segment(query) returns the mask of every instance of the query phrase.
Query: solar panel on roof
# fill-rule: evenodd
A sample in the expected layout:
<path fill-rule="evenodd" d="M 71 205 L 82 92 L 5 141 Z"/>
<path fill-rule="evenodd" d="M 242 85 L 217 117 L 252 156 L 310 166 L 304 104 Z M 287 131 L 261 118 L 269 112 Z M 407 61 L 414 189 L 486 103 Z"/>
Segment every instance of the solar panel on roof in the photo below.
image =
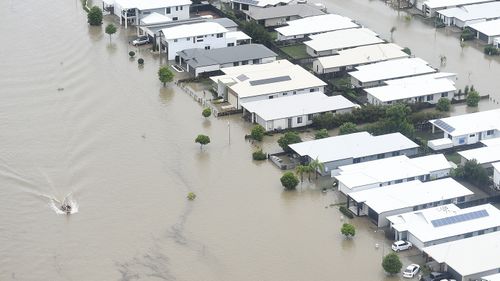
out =
<path fill-rule="evenodd" d="M 249 77 L 248 77 L 244 74 L 242 74 L 236 77 L 236 78 L 241 81 L 244 81 L 249 79 Z"/>
<path fill-rule="evenodd" d="M 442 120 L 440 119 L 437 120 L 433 123 L 438 126 L 444 130 L 450 133 L 454 131 L 456 129 L 450 125 Z"/>
<path fill-rule="evenodd" d="M 268 79 L 253 80 L 248 83 L 253 86 L 267 84 L 279 82 L 287 81 L 291 80 L 290 76 L 277 76 L 279 77 L 267 78 Z"/>
<path fill-rule="evenodd" d="M 434 227 L 439 227 L 448 225 L 461 222 L 467 221 L 480 218 L 489 216 L 488 212 L 485 210 L 478 210 L 480 211 L 476 211 L 457 215 L 449 217 L 433 220 L 430 222 L 432 223 Z"/>

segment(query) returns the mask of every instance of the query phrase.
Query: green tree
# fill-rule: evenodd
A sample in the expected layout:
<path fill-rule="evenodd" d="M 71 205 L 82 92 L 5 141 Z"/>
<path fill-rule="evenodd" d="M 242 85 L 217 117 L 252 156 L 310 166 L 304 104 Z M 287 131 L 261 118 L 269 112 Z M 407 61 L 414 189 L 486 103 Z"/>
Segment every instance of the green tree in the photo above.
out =
<path fill-rule="evenodd" d="M 244 21 L 241 25 L 242 30 L 249 36 L 251 37 L 253 42 L 256 43 L 265 44 L 263 45 L 268 45 L 272 42 L 272 38 L 270 33 L 261 25 L 254 21 Z"/>
<path fill-rule="evenodd" d="M 262 149 L 259 149 L 259 150 L 252 153 L 252 156 L 253 160 L 259 160 L 257 161 L 266 160 L 267 158 L 267 154 L 262 151 Z"/>
<path fill-rule="evenodd" d="M 473 91 L 469 91 L 467 95 L 466 100 L 467 106 L 472 107 L 477 107 L 480 100 L 480 96 L 478 92 L 474 90 Z"/>
<path fill-rule="evenodd" d="M 303 182 L 303 178 L 304 172 L 305 174 L 308 170 L 308 167 L 304 165 L 297 165 L 295 169 L 295 171 L 296 175 L 300 177 L 300 182 Z"/>
<path fill-rule="evenodd" d="M 450 100 L 446 98 L 443 97 L 439 99 L 437 104 L 436 107 L 437 110 L 440 111 L 446 112 L 450 110 L 451 104 Z"/>
<path fill-rule="evenodd" d="M 354 237 L 355 235 L 355 228 L 352 224 L 344 223 L 341 228 L 341 233 L 348 238 L 350 237 Z"/>
<path fill-rule="evenodd" d="M 313 171 L 316 175 L 316 179 L 318 179 L 318 172 L 323 172 L 325 169 L 324 163 L 320 162 L 317 157 L 315 160 L 310 161 L 309 166 L 311 170 L 312 173 Z"/>
<path fill-rule="evenodd" d="M 329 133 L 328 133 L 327 129 L 322 129 L 318 131 L 315 134 L 315 139 L 320 139 L 329 137 Z"/>
<path fill-rule="evenodd" d="M 88 22 L 91 26 L 97 26 L 102 24 L 103 14 L 101 9 L 97 6 L 93 6 L 87 14 Z"/>
<path fill-rule="evenodd" d="M 262 126 L 258 124 L 254 126 L 253 127 L 250 134 L 251 138 L 258 141 L 262 141 L 265 133 L 265 128 Z"/>
<path fill-rule="evenodd" d="M 210 143 L 210 139 L 209 136 L 208 136 L 201 134 L 197 136 L 195 140 L 195 143 L 199 143 L 200 145 L 200 150 L 204 147 L 202 146 Z"/>
<path fill-rule="evenodd" d="M 299 182 L 299 181 L 295 175 L 291 172 L 287 172 L 283 174 L 283 175 L 280 179 L 281 183 L 285 188 L 287 190 L 291 190 L 295 189 Z"/>
<path fill-rule="evenodd" d="M 288 153 L 292 151 L 289 146 L 291 144 L 303 142 L 297 132 L 286 132 L 283 136 L 278 139 L 278 143 L 281 148 L 286 152 Z"/>
<path fill-rule="evenodd" d="M 106 32 L 109 36 L 110 42 L 111 44 L 111 36 L 117 32 L 117 27 L 113 24 L 111 23 L 107 25 L 105 29 L 105 34 Z"/>
<path fill-rule="evenodd" d="M 203 117 L 207 118 L 211 116 L 212 112 L 212 110 L 211 109 L 207 107 L 208 108 L 203 109 L 202 114 Z"/>
<path fill-rule="evenodd" d="M 395 274 L 400 272 L 402 267 L 402 263 L 399 258 L 397 254 L 393 253 L 390 253 L 384 257 L 382 264 L 383 269 L 388 273 L 391 275 Z"/>
<path fill-rule="evenodd" d="M 463 179 L 475 185 L 481 186 L 485 186 L 489 185 L 489 178 L 487 170 L 479 164 L 478 164 L 476 159 L 471 159 L 473 160 L 466 161 L 464 165 L 458 167 L 452 171 L 452 177 L 456 178 Z"/>
<path fill-rule="evenodd" d="M 159 68 L 158 73 L 159 79 L 163 84 L 164 88 L 166 85 L 166 83 L 171 82 L 173 79 L 174 75 L 172 71 L 170 70 L 168 66 L 163 66 Z"/>
<path fill-rule="evenodd" d="M 408 137 L 413 137 L 415 130 L 413 126 L 409 121 L 408 117 L 409 117 L 411 113 L 411 109 L 407 105 L 403 104 L 397 104 L 391 106 L 387 108 L 386 113 L 386 118 L 382 123 L 385 130 L 389 133 L 395 132 L 399 132 Z"/>
<path fill-rule="evenodd" d="M 359 132 L 357 125 L 351 122 L 347 122 L 343 124 L 339 127 L 339 134 L 341 135 L 350 134 L 354 133 Z"/>

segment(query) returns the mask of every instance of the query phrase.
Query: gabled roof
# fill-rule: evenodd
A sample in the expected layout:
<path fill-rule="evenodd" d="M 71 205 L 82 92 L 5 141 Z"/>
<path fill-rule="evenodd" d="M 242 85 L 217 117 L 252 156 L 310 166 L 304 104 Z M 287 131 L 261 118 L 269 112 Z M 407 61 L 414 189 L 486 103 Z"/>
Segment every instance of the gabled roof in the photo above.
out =
<path fill-rule="evenodd" d="M 364 83 L 368 82 L 392 79 L 425 74 L 436 72 L 434 68 L 430 67 L 428 63 L 422 59 L 418 58 L 403 58 L 405 59 L 390 60 L 356 67 L 356 71 L 349 72 L 349 75 Z"/>
<path fill-rule="evenodd" d="M 500 17 L 500 1 L 491 2 L 478 4 L 477 4 L 451 8 L 437 11 L 437 13 L 442 15 L 446 17 L 452 17 L 464 22 L 477 19 L 481 19 L 496 18 Z"/>
<path fill-rule="evenodd" d="M 435 180 L 422 183 L 421 181 L 417 180 L 360 191 L 349 193 L 349 197 L 359 203 L 363 202 L 373 210 L 379 214 L 390 211 L 393 211 L 435 202 L 467 196 L 474 193 L 450 177 L 443 179 Z"/>
<path fill-rule="evenodd" d="M 279 33 L 285 36 L 303 35 L 320 33 L 330 31 L 352 28 L 356 28 L 360 26 L 353 22 L 352 19 L 342 16 L 334 14 L 327 14 L 321 15 L 308 17 L 287 22 L 288 26 L 281 27 L 274 29 Z"/>
<path fill-rule="evenodd" d="M 454 270 L 464 277 L 466 276 L 493 270 L 500 269 L 500 231 L 494 232 L 454 241 L 427 247 L 422 250 L 439 263 L 445 263 Z M 500 277 L 497 273 L 496 279 L 486 279 L 489 280 L 500 280 Z"/>
<path fill-rule="evenodd" d="M 429 121 L 442 130 L 449 134 L 453 136 L 459 136 L 464 135 L 491 130 L 500 130 L 500 109 L 493 109 L 495 110 L 490 110 L 473 113 L 454 116 Z"/>
<path fill-rule="evenodd" d="M 419 146 L 400 133 L 395 133 L 377 136 L 372 136 L 367 131 L 350 134 L 330 137 L 322 139 L 303 142 L 290 145 L 291 149 L 301 156 L 308 156 L 312 159 L 318 158 L 319 161 L 324 163 L 334 161 L 346 159 L 356 158 L 384 153 L 409 149 L 418 147 Z"/>
<path fill-rule="evenodd" d="M 248 111 L 254 113 L 266 121 L 286 118 L 291 117 L 331 111 L 352 108 L 358 106 L 340 95 L 336 96 L 327 96 L 321 92 L 313 92 L 304 94 L 287 96 L 275 99 L 270 99 L 247 102 L 240 104 Z"/>
<path fill-rule="evenodd" d="M 303 68 L 298 65 L 293 64 L 286 60 L 278 60 L 270 63 L 251 65 L 245 65 L 223 68 L 222 70 L 226 75 L 211 77 L 212 80 L 216 82 L 221 79 L 230 79 L 235 83 L 228 87 L 235 92 L 239 98 L 251 97 L 276 93 L 290 92 L 291 91 L 317 87 L 322 87 L 327 84 Z"/>
<path fill-rule="evenodd" d="M 248 11 L 243 11 L 248 15 L 255 20 L 261 20 L 277 18 L 291 16 L 298 16 L 302 18 L 313 16 L 326 14 L 315 6 L 308 4 L 292 4 L 282 6 L 270 7 L 263 9 L 251 9 Z"/>
<path fill-rule="evenodd" d="M 276 57 L 278 55 L 263 45 L 259 44 L 244 44 L 231 47 L 211 49 L 210 50 L 200 49 L 189 49 L 178 52 L 178 55 L 185 60 L 190 67 L 198 67 L 221 64 L 232 63 L 232 62 L 249 60 L 272 57 Z"/>
<path fill-rule="evenodd" d="M 500 18 L 496 20 L 487 21 L 471 24 L 470 23 L 469 27 L 478 31 L 479 32 L 484 34 L 488 36 L 500 36 Z"/>
<path fill-rule="evenodd" d="M 486 204 L 462 209 L 453 204 L 450 204 L 442 206 L 386 217 L 392 223 L 392 227 L 398 231 L 407 231 L 424 243 L 461 235 L 468 233 L 487 229 L 500 226 L 500 210 L 490 204 Z M 467 240 L 472 238 L 462 239 Z"/>
<path fill-rule="evenodd" d="M 162 29 L 162 33 L 163 33 L 166 40 L 190 37 L 221 33 L 225 33 L 229 31 L 221 25 L 217 23 L 213 22 L 202 22 L 200 23 L 186 24 Z"/>
<path fill-rule="evenodd" d="M 322 57 L 318 58 L 319 63 L 323 66 L 324 69 L 333 68 L 338 68 L 346 66 L 365 64 L 388 60 L 392 59 L 405 58 L 409 56 L 407 53 L 403 52 L 401 47 L 392 43 L 385 44 L 379 44 L 364 46 L 338 51 L 337 55 Z"/>
<path fill-rule="evenodd" d="M 169 22 L 173 20 L 169 17 L 155 12 L 141 19 L 141 23 L 147 25 L 152 24 L 156 24 L 160 23 Z"/>
<path fill-rule="evenodd" d="M 365 28 L 354 28 L 350 29 L 346 29 L 334 31 L 308 36 L 312 40 L 303 42 L 312 49 L 318 52 L 328 50 L 340 50 L 359 46 L 376 44 L 379 43 L 383 43 L 384 41 L 378 37 L 378 35 L 369 29 Z"/>
<path fill-rule="evenodd" d="M 478 164 L 487 164 L 500 161 L 500 146 L 486 146 L 488 147 L 483 147 L 479 148 L 460 151 L 458 153 L 460 156 L 467 160 L 471 160 L 475 159 L 476 160 Z"/>
<path fill-rule="evenodd" d="M 384 184 L 388 182 L 423 176 L 428 175 L 432 172 L 451 169 L 451 165 L 442 154 L 434 154 L 410 159 L 404 155 L 354 164 L 342 166 L 338 168 L 340 175 L 335 176 L 336 179 L 350 189 L 363 186 Z"/>

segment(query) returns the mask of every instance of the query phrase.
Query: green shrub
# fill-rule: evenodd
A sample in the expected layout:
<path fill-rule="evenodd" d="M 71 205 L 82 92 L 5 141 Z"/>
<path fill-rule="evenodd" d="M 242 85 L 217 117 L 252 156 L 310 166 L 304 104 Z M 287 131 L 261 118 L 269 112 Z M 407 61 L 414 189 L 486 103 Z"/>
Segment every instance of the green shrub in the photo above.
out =
<path fill-rule="evenodd" d="M 345 215 L 347 217 L 352 219 L 355 216 L 344 206 L 340 206 L 339 209 L 339 211 Z"/>
<path fill-rule="evenodd" d="M 267 158 L 267 154 L 262 151 L 262 149 L 259 150 L 254 152 L 253 151 L 252 156 L 253 160 L 259 160 L 257 161 L 266 160 Z"/>
<path fill-rule="evenodd" d="M 258 124 L 251 129 L 251 135 L 250 133 L 251 138 L 258 141 L 262 141 L 265 134 L 265 128 L 262 126 Z"/>
<path fill-rule="evenodd" d="M 466 41 L 475 39 L 475 34 L 471 29 L 466 27 L 462 32 L 461 37 L 460 35 L 461 40 Z"/>
<path fill-rule="evenodd" d="M 449 111 L 451 106 L 451 103 L 449 99 L 443 97 L 439 99 L 437 104 L 436 107 L 437 110 L 445 112 Z"/>
<path fill-rule="evenodd" d="M 144 59 L 143 58 L 139 58 L 138 60 L 138 64 L 141 65 L 145 64 L 144 63 Z"/>
<path fill-rule="evenodd" d="M 467 106 L 472 107 L 477 107 L 480 100 L 480 96 L 478 92 L 474 90 L 471 90 L 467 95 L 466 100 Z"/>
<path fill-rule="evenodd" d="M 130 57 L 134 57 L 135 56 L 135 52 L 134 51 L 130 51 L 129 54 Z"/>
<path fill-rule="evenodd" d="M 486 47 L 485 45 L 484 52 L 485 54 L 493 56 L 500 55 L 500 50 L 492 45 L 487 45 Z"/>

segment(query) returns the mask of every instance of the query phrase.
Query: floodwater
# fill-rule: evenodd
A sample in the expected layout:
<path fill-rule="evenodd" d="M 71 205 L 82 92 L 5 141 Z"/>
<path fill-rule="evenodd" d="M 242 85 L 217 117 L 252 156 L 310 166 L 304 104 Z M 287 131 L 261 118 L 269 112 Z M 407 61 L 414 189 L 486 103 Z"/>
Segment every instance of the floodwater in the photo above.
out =
<path fill-rule="evenodd" d="M 243 139 L 251 126 L 238 116 L 205 120 L 201 115 L 202 107 L 174 84 L 162 87 L 156 73 L 161 60 L 144 48 L 132 47 L 126 43 L 133 37 L 133 29 L 120 29 L 110 42 L 102 27 L 89 27 L 79 0 L 26 1 L 0 0 L 0 96 L 0 280 L 345 280 L 400 280 L 399 276 L 387 277 L 380 266 L 382 256 L 388 252 L 388 241 L 364 218 L 351 220 L 359 228 L 355 239 L 346 240 L 338 233 L 344 219 L 337 210 L 329 205 L 338 201 L 335 191 L 323 193 L 319 190 L 330 183 L 305 183 L 294 192 L 284 192 L 279 181 L 281 172 L 268 162 L 258 163 L 251 160 L 252 145 Z M 69 217 L 54 210 L 55 205 L 68 199 L 76 207 Z M 200 133 L 210 135 L 212 142 L 201 150 L 193 139 Z M 404 264 L 419 260 L 415 253 L 403 253 Z M 276 136 L 264 142 L 265 151 L 275 148 Z M 488 69 L 470 76 L 475 79 L 492 74 Z M 477 89 L 495 88 L 493 84 L 479 86 L 479 80 L 474 80 Z M 193 201 L 185 200 L 188 192 L 196 192 L 197 198 Z M 144 57 L 145 65 L 139 68 L 135 60 Z M 128 59 L 130 49 L 137 52 L 136 59 Z M 477 58 L 470 47 L 466 55 Z M 457 69 L 451 61 L 449 55 L 448 68 Z"/>

